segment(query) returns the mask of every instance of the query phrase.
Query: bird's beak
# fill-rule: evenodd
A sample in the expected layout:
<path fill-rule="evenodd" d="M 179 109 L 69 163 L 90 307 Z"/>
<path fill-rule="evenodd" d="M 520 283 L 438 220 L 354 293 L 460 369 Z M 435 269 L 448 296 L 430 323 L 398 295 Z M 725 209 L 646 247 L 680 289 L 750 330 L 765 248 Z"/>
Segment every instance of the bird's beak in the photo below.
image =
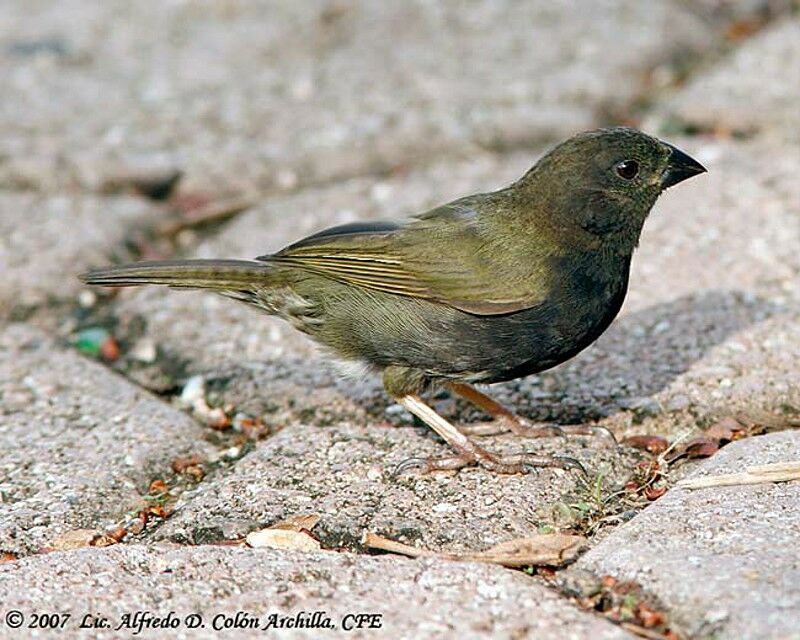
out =
<path fill-rule="evenodd" d="M 663 173 L 661 177 L 661 185 L 662 189 L 666 189 L 687 179 L 707 171 L 701 164 L 684 152 L 674 146 L 667 143 L 663 143 L 669 150 L 670 154 L 667 168 Z"/>

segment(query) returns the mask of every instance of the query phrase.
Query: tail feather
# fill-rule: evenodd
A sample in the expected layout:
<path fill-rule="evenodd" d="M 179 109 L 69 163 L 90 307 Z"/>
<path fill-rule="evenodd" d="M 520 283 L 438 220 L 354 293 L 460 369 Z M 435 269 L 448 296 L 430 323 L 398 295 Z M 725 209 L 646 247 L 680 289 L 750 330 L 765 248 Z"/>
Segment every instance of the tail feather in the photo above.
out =
<path fill-rule="evenodd" d="M 246 290 L 265 281 L 274 268 L 262 262 L 241 260 L 210 259 L 206 260 L 173 260 L 144 262 L 93 270 L 78 276 L 86 284 L 113 287 L 121 287 L 154 284 L 175 287 L 227 290 Z"/>

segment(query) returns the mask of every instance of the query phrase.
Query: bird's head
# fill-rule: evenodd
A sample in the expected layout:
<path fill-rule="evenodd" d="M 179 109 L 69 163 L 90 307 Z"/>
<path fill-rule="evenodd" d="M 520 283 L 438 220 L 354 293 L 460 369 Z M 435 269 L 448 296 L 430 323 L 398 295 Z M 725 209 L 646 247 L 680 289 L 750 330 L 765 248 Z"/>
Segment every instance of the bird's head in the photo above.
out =
<path fill-rule="evenodd" d="M 558 224 L 577 227 L 607 242 L 619 244 L 620 250 L 634 250 L 644 221 L 662 191 L 707 170 L 698 162 L 674 146 L 631 128 L 619 127 L 587 132 L 574 136 L 547 153 L 515 186 L 528 193 L 553 216 Z"/>

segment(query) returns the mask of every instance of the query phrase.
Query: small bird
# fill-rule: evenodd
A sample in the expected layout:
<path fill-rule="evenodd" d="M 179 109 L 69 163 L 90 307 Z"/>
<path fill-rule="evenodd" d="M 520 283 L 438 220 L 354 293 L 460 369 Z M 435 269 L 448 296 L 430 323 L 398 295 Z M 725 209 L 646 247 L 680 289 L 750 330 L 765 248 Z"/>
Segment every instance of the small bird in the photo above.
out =
<path fill-rule="evenodd" d="M 580 133 L 553 148 L 516 182 L 500 190 L 463 197 L 401 222 L 362 222 L 333 227 L 306 237 L 273 254 L 249 260 L 175 260 L 137 263 L 90 271 L 80 276 L 87 284 L 117 287 L 155 284 L 173 287 L 210 289 L 284 319 L 328 349 L 336 358 L 365 364 L 381 374 L 386 392 L 440 435 L 455 450 L 455 455 L 408 462 L 425 470 L 455 470 L 473 464 L 498 473 L 525 473 L 537 467 L 583 468 L 572 457 L 523 454 L 501 456 L 488 451 L 432 409 L 419 395 L 431 386 L 446 386 L 494 418 L 489 429 L 472 429 L 475 434 L 506 431 L 533 437 L 571 432 L 592 433 L 593 429 L 577 425 L 558 427 L 535 426 L 472 386 L 511 380 L 554 367 L 586 348 L 608 328 L 620 309 L 627 291 L 631 258 L 647 216 L 662 191 L 705 170 L 696 160 L 669 144 L 631 128 L 617 127 Z"/>

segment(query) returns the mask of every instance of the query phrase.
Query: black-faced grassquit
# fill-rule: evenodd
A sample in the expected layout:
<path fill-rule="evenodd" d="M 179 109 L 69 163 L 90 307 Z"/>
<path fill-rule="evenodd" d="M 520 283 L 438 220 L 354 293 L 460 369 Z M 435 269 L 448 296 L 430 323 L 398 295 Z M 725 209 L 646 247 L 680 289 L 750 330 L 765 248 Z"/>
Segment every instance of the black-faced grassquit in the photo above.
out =
<path fill-rule="evenodd" d="M 637 245 L 644 222 L 661 191 L 706 170 L 696 161 L 673 146 L 631 128 L 611 128 L 582 133 L 553 148 L 516 182 L 497 191 L 463 197 L 401 222 L 365 222 L 334 227 L 304 238 L 276 253 L 249 260 L 181 260 L 140 263 L 91 271 L 81 276 L 86 283 L 113 287 L 158 284 L 174 287 L 211 289 L 285 319 L 342 359 L 364 363 L 382 374 L 386 392 L 437 432 L 455 451 L 455 456 L 414 462 L 426 470 L 456 469 L 473 463 L 500 473 L 525 472 L 536 466 L 580 466 L 572 458 L 528 454 L 500 457 L 482 448 L 424 403 L 419 394 L 432 385 L 445 385 L 494 417 L 496 427 L 531 436 L 569 430 L 581 432 L 581 427 L 549 429 L 529 424 L 471 386 L 510 380 L 547 369 L 566 361 L 592 343 L 614 320 L 626 295 L 632 253 Z"/>

